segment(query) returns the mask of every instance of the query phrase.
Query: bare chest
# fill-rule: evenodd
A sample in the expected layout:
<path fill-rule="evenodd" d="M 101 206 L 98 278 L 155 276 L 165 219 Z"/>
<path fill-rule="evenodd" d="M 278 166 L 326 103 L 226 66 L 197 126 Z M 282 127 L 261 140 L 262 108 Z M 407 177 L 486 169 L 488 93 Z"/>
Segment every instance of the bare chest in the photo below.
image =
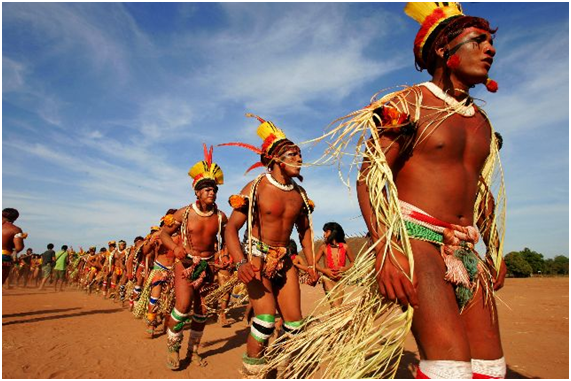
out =
<path fill-rule="evenodd" d="M 491 138 L 491 128 L 486 118 L 478 113 L 472 117 L 465 117 L 458 115 L 452 115 L 439 124 L 428 115 L 421 116 L 417 131 L 417 144 L 412 155 L 432 161 L 453 162 L 471 167 L 481 167 L 489 154 Z"/>
<path fill-rule="evenodd" d="M 287 192 L 282 191 L 269 185 L 259 190 L 257 202 L 259 214 L 267 218 L 276 219 L 284 218 L 289 219 L 296 219 L 299 215 L 303 206 L 303 201 L 301 195 L 295 190 Z"/>
<path fill-rule="evenodd" d="M 214 237 L 218 234 L 219 228 L 219 219 L 217 214 L 215 212 L 213 215 L 206 217 L 199 216 L 190 211 L 187 221 L 186 228 L 187 237 L 196 237 L 196 239 L 192 238 L 194 242 L 199 239 L 203 239 L 207 237 Z"/>

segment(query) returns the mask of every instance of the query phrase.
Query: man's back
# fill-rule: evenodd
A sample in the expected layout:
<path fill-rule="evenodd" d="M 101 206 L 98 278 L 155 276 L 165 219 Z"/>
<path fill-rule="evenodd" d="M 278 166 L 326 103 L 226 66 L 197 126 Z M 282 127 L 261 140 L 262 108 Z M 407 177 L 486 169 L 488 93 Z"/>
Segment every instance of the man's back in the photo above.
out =
<path fill-rule="evenodd" d="M 62 250 L 58 252 L 55 256 L 56 256 L 56 259 L 55 270 L 65 270 L 66 268 L 68 254 L 67 251 Z"/>
<path fill-rule="evenodd" d="M 53 264 L 55 257 L 55 251 L 51 249 L 47 249 L 42 255 L 42 265 Z"/>
<path fill-rule="evenodd" d="M 2 250 L 6 250 L 11 252 L 15 248 L 14 241 L 14 236 L 22 231 L 21 229 L 10 222 L 5 222 L 2 226 Z"/>

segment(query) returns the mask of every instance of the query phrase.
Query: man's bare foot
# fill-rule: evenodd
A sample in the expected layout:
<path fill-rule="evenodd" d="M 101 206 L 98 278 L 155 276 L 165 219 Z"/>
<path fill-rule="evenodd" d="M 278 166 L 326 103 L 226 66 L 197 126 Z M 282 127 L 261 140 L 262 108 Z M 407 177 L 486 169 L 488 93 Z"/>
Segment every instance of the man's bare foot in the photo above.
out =
<path fill-rule="evenodd" d="M 207 360 L 203 359 L 197 352 L 189 352 L 186 357 L 190 359 L 190 364 L 193 365 L 200 367 L 206 367 L 208 364 Z"/>
<path fill-rule="evenodd" d="M 153 339 L 155 334 L 155 327 L 151 326 L 147 326 L 147 328 L 145 332 L 145 337 L 150 338 L 148 339 Z"/>
<path fill-rule="evenodd" d="M 229 327 L 230 325 L 229 321 L 227 319 L 226 314 L 222 313 L 224 314 L 220 314 L 219 317 L 218 321 L 221 325 L 223 327 Z"/>
<path fill-rule="evenodd" d="M 170 370 L 175 370 L 179 369 L 180 365 L 179 352 L 175 351 L 171 352 L 169 351 L 167 355 L 167 363 L 166 361 L 167 368 L 172 369 Z"/>

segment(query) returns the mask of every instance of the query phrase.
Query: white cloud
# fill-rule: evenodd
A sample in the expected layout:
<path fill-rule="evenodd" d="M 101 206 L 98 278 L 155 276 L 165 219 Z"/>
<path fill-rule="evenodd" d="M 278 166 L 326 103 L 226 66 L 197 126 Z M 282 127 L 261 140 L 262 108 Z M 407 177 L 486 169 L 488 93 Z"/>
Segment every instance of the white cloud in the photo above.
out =
<path fill-rule="evenodd" d="M 205 73 L 199 73 L 200 78 L 192 79 L 200 84 L 208 84 L 218 90 L 225 99 L 244 103 L 247 108 L 260 113 L 275 114 L 283 111 L 286 104 L 289 114 L 292 110 L 307 108 L 309 102 L 325 98 L 329 101 L 340 100 L 362 85 L 401 66 L 402 58 L 388 58 L 384 61 L 377 61 L 367 51 L 371 43 L 383 34 L 383 20 L 387 15 L 378 18 L 375 24 L 366 18 L 350 21 L 346 14 L 347 5 L 315 4 L 276 7 L 226 4 L 225 8 L 231 21 L 228 29 L 223 32 L 209 36 L 207 45 L 202 46 L 203 53 L 212 64 Z M 195 44 L 200 46 L 200 41 L 193 40 Z M 375 50 L 383 47 L 376 45 Z"/>
<path fill-rule="evenodd" d="M 3 93 L 14 91 L 17 91 L 23 88 L 25 84 L 25 66 L 21 63 L 11 59 L 3 56 L 2 61 L 2 89 Z"/>

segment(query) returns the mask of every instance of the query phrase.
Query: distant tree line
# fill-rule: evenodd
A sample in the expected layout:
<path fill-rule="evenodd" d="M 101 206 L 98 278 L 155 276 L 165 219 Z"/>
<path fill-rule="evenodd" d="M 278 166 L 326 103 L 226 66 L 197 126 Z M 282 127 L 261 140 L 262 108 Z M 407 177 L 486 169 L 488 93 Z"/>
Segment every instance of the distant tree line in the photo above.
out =
<path fill-rule="evenodd" d="M 527 248 L 518 252 L 511 252 L 504 257 L 508 273 L 508 276 L 517 277 L 529 277 L 533 275 L 569 275 L 569 258 L 563 255 L 559 255 L 551 259 L 544 259 L 543 255 Z"/>

